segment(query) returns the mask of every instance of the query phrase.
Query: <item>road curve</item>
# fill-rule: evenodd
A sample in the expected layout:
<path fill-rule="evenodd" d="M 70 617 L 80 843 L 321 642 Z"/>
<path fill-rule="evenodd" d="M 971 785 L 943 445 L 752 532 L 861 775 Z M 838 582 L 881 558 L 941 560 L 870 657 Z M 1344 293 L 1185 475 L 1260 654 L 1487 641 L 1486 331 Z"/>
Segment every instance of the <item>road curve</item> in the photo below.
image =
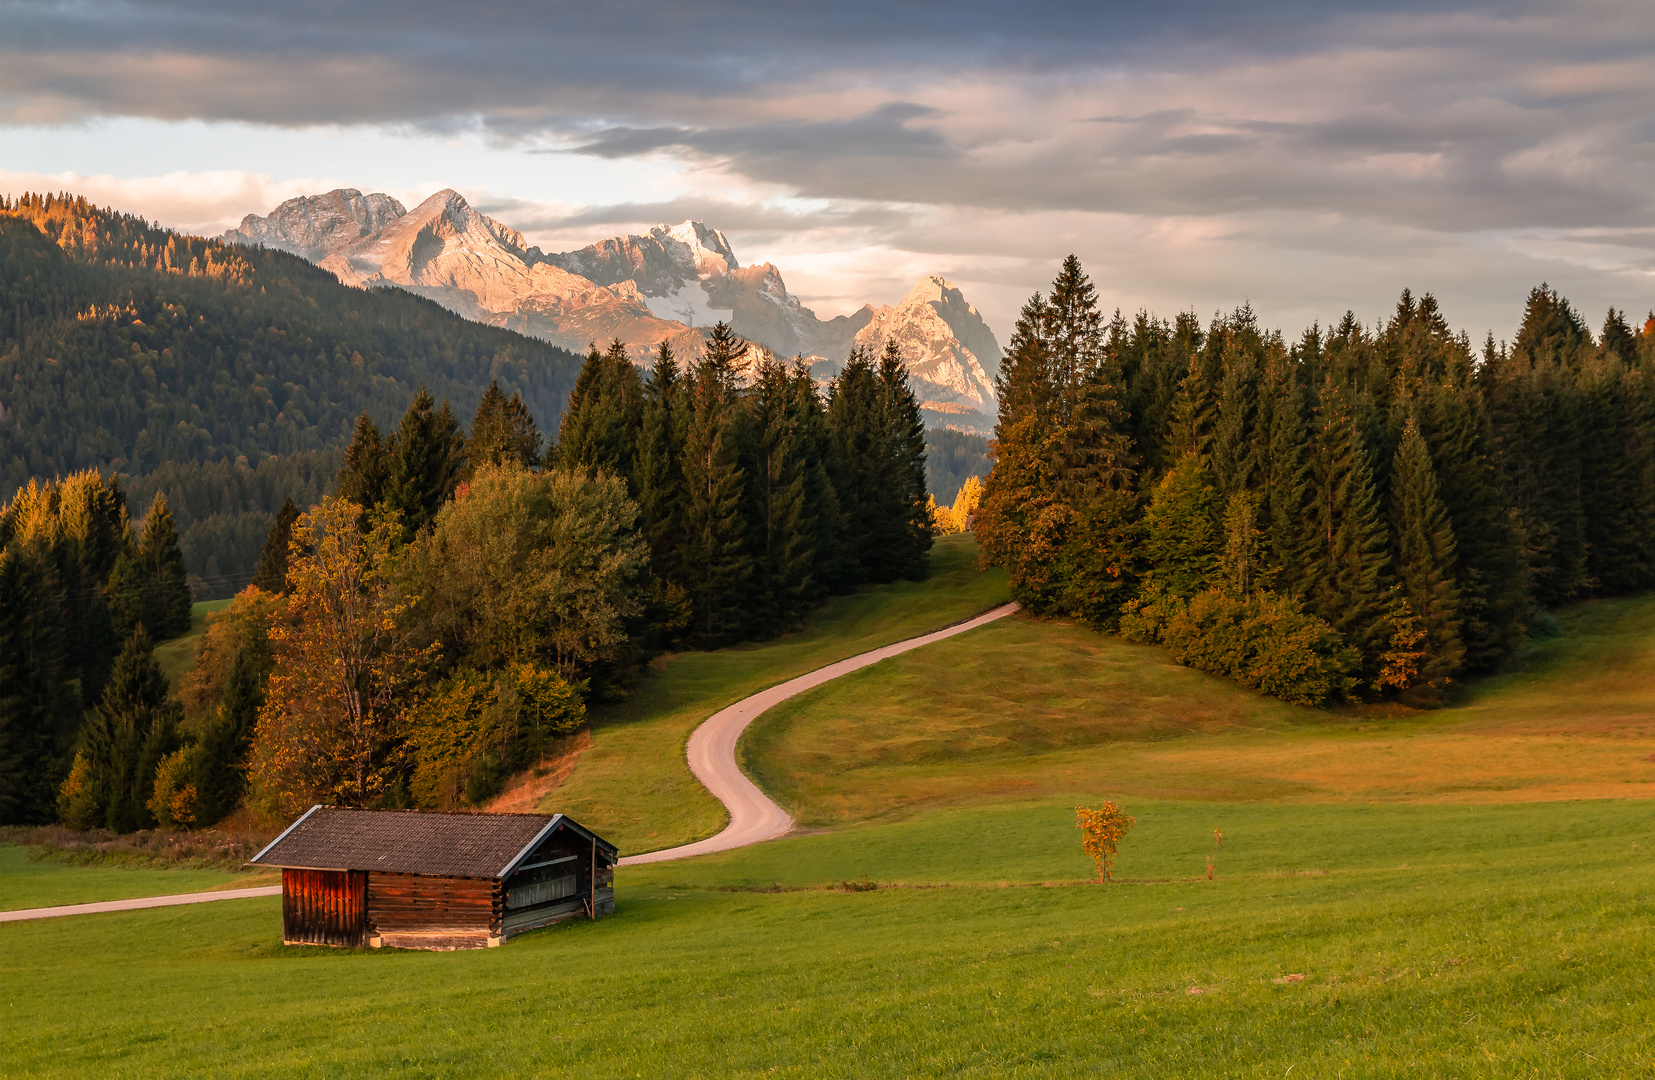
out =
<path fill-rule="evenodd" d="M 0 911 L 0 922 L 18 921 L 71 915 L 126 911 L 215 901 L 280 895 L 282 890 L 280 885 L 137 898 L 73 905 L 6 911 Z"/>
<path fill-rule="evenodd" d="M 734 754 L 740 735 L 759 715 L 785 700 L 844 675 L 896 655 L 969 631 L 1018 611 L 1018 603 L 1006 604 L 966 621 L 929 634 L 899 642 L 845 659 L 759 692 L 717 712 L 693 731 L 687 746 L 687 761 L 694 775 L 727 809 L 731 819 L 724 830 L 712 837 L 687 845 L 621 858 L 620 865 L 636 865 L 679 859 L 738 848 L 780 837 L 793 829 L 792 818 L 756 786 L 738 767 Z"/>
<path fill-rule="evenodd" d="M 774 705 L 855 670 L 987 624 L 1019 610 L 1019 605 L 1011 602 L 966 621 L 929 634 L 888 645 L 827 666 L 752 695 L 714 714 L 693 732 L 687 747 L 688 764 L 696 777 L 729 810 L 730 822 L 718 835 L 691 844 L 623 858 L 620 865 L 634 865 L 679 859 L 743 847 L 782 836 L 794 826 L 791 817 L 770 799 L 737 766 L 734 749 L 741 734 L 752 721 Z M 127 911 L 205 902 L 281 895 L 281 886 L 265 886 L 0 912 L 0 923 L 81 914 Z"/>

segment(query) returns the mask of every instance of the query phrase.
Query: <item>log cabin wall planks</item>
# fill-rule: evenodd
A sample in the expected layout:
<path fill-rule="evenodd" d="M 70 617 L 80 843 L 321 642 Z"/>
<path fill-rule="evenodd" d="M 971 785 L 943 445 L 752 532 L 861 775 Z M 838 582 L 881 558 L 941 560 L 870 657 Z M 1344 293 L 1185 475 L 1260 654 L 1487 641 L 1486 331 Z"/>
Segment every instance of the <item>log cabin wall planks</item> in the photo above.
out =
<path fill-rule="evenodd" d="M 340 871 L 297 869 L 283 869 L 283 943 L 355 947 L 364 944 L 366 935 L 367 873 L 360 871 Z"/>

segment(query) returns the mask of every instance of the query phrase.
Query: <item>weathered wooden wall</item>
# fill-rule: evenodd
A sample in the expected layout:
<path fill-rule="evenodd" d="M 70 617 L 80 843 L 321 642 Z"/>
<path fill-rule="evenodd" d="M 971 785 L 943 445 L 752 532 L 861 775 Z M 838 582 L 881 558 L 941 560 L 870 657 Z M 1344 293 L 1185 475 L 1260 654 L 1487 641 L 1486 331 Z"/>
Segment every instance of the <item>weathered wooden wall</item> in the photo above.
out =
<path fill-rule="evenodd" d="M 364 944 L 366 931 L 365 904 L 367 893 L 366 874 L 359 871 L 338 871 L 283 869 L 283 939 L 285 943 L 354 947 Z"/>
<path fill-rule="evenodd" d="M 369 876 L 367 910 L 369 923 L 386 946 L 441 949 L 482 947 L 498 921 L 497 908 L 503 905 L 499 884 L 491 880 L 374 872 Z"/>

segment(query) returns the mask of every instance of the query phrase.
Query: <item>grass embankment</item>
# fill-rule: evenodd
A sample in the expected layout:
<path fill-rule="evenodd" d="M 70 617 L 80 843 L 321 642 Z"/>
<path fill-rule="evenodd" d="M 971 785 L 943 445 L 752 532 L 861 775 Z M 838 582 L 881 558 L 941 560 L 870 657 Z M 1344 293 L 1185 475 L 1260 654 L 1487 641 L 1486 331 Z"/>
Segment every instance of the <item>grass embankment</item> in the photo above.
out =
<path fill-rule="evenodd" d="M 495 950 L 448 954 L 282 948 L 275 899 L 0 926 L 0 1056 L 9 1075 L 426 1076 L 1028 1076 L 1641 1076 L 1655 1058 L 1655 969 L 1651 968 L 1649 861 L 1655 826 L 1644 806 L 1628 802 L 1424 807 L 1143 802 L 1116 871 L 1143 884 L 1036 886 L 1085 876 L 1068 803 L 964 808 L 827 835 L 802 836 L 698 861 L 623 869 L 615 917 L 536 932 Z M 726 890 L 775 877 L 800 885 L 861 878 L 929 887 L 763 893 Z M 1217 880 L 1204 879 L 1206 856 L 1215 855 Z"/>
<path fill-rule="evenodd" d="M 229 606 L 233 601 L 227 599 L 192 604 L 191 627 L 187 633 L 157 644 L 154 654 L 169 682 L 175 686 L 180 677 L 194 667 L 199 645 L 206 628 L 208 616 Z"/>
<path fill-rule="evenodd" d="M 1655 597 L 1583 605 L 1560 615 L 1561 637 L 1528 646 L 1513 672 L 1468 684 L 1453 707 L 1433 712 L 1335 713 L 1289 706 L 1171 662 L 1162 651 L 1055 622 L 1011 618 L 860 671 L 780 705 L 755 722 L 742 745 L 746 768 L 805 825 L 837 825 L 909 812 L 920 806 L 959 805 L 1018 798 L 1095 797 L 1476 802 L 1655 796 Z"/>
<path fill-rule="evenodd" d="M 568 778 L 540 802 L 543 810 L 565 812 L 631 853 L 661 849 L 713 835 L 727 823 L 727 813 L 689 773 L 683 750 L 691 731 L 712 713 L 756 691 L 855 654 L 947 626 L 1008 600 L 1002 572 L 978 573 L 975 544 L 969 536 L 940 537 L 931 555 L 931 571 L 927 580 L 874 587 L 831 600 L 803 631 L 767 643 L 709 652 L 676 654 L 659 659 L 622 704 L 593 709 L 590 747 L 583 751 Z"/>
<path fill-rule="evenodd" d="M 224 869 L 181 868 L 160 870 L 108 864 L 76 864 L 53 858 L 41 859 L 38 849 L 0 842 L 0 911 L 77 904 L 137 897 L 279 883 L 279 876 L 266 873 L 255 875 Z"/>

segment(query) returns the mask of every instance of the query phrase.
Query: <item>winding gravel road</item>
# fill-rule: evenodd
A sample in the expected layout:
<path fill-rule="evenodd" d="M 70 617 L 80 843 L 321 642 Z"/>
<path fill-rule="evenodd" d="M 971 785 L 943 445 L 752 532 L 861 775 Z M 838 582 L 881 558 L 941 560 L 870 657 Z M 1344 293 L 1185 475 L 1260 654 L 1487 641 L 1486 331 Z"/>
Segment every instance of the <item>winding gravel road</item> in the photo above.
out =
<path fill-rule="evenodd" d="M 1019 610 L 1019 605 L 1011 602 L 969 620 L 932 633 L 871 650 L 798 677 L 748 697 L 714 714 L 693 732 L 687 746 L 688 763 L 695 776 L 727 809 L 731 818 L 726 828 L 711 838 L 686 845 L 623 858 L 620 865 L 648 864 L 734 849 L 781 837 L 793 828 L 793 820 L 740 770 L 734 755 L 739 737 L 752 721 L 778 703 L 844 675 L 892 657 L 985 625 Z M 0 912 L 0 923 L 78 914 L 122 911 L 243 898 L 280 895 L 280 885 Z"/>
<path fill-rule="evenodd" d="M 619 865 L 635 865 L 667 861 L 734 849 L 781 837 L 793 828 L 792 818 L 766 795 L 738 768 L 734 752 L 741 733 L 761 714 L 781 702 L 834 679 L 880 661 L 965 632 L 1010 615 L 1020 608 L 1011 602 L 966 621 L 929 634 L 888 645 L 829 665 L 752 695 L 714 714 L 693 732 L 687 746 L 688 763 L 696 778 L 727 807 L 731 820 L 724 830 L 710 838 L 686 845 L 622 858 Z"/>

